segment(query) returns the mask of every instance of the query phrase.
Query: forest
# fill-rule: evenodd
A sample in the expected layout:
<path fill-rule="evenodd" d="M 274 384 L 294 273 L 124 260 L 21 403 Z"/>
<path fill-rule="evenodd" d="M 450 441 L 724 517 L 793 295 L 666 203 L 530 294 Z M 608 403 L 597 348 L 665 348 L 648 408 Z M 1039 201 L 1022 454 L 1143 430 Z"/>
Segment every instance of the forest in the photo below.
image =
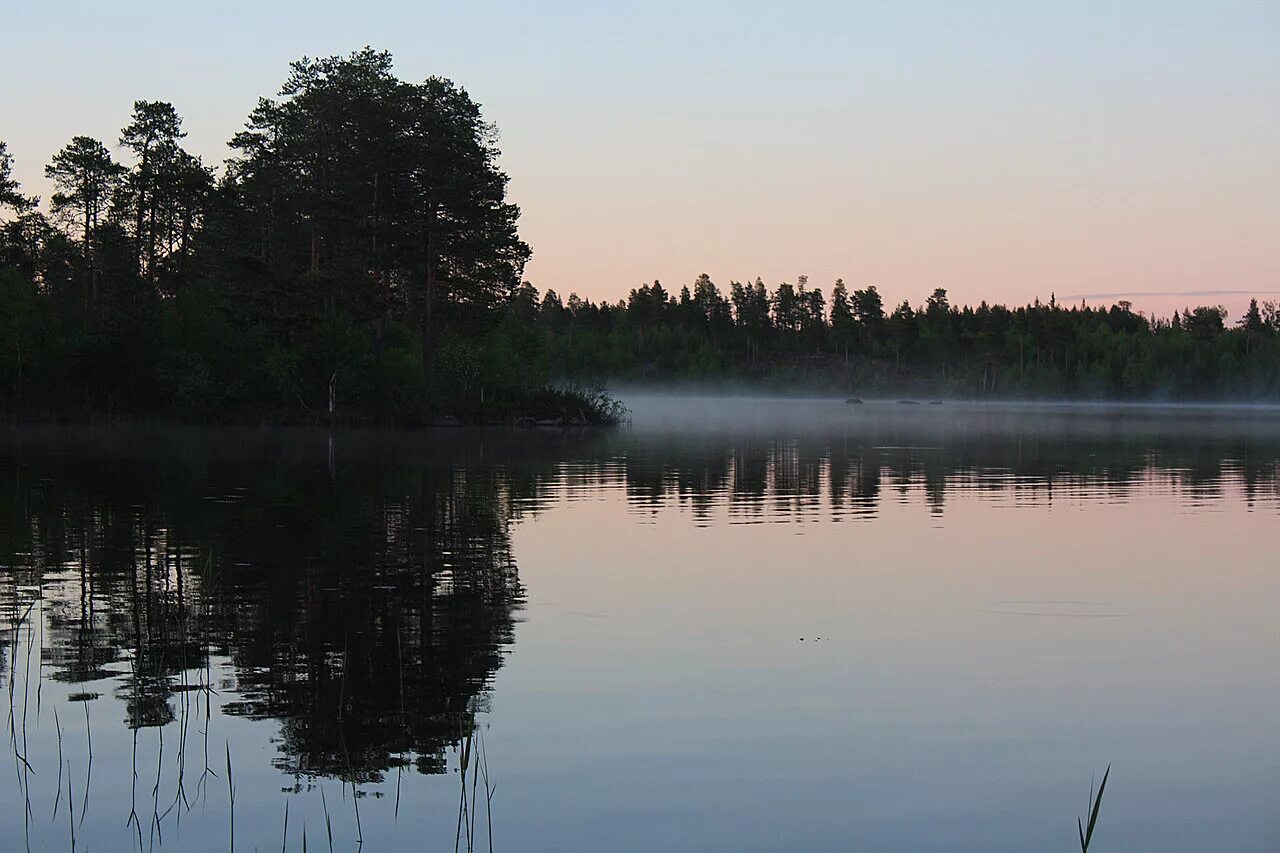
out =
<path fill-rule="evenodd" d="M 465 90 L 442 77 L 409 84 L 393 75 L 391 55 L 366 48 L 346 57 L 298 60 L 275 99 L 261 99 L 230 144 L 233 154 L 220 174 L 183 149 L 183 120 L 172 103 L 138 100 L 117 141 L 76 136 L 50 158 L 44 172 L 56 190 L 43 210 L 14 180 L 11 154 L 0 149 L 0 403 L 18 417 L 75 420 L 140 417 L 234 421 L 458 422 L 533 417 L 578 422 L 616 419 L 620 408 L 604 395 L 561 388 L 551 384 L 545 342 L 510 310 L 531 251 L 516 231 L 520 210 L 506 198 L 508 178 L 498 166 L 497 132 Z"/>
<path fill-rule="evenodd" d="M 1254 301 L 1243 318 L 1229 325 L 1221 306 L 1197 306 L 1162 319 L 1139 314 L 1125 301 L 1106 308 L 1058 304 L 952 306 L 942 287 L 914 308 L 907 300 L 888 310 L 874 285 L 852 290 L 837 280 L 827 294 L 801 276 L 795 283 L 731 282 L 723 289 L 704 274 L 674 294 L 655 281 L 614 304 L 539 291 L 523 277 L 532 250 L 518 235 L 519 208 L 508 200 L 495 129 L 463 88 L 440 76 L 410 84 L 393 74 L 391 55 L 367 48 L 347 56 L 294 61 L 277 96 L 260 100 L 230 144 L 232 155 L 218 171 L 183 149 L 183 118 L 170 102 L 138 101 L 117 140 L 75 136 L 44 167 L 55 190 L 44 206 L 14 180 L 12 156 L 0 140 L 0 407 L 12 418 L 67 420 L 139 418 L 242 422 L 441 423 L 547 421 L 581 423 L 617 421 L 625 409 L 600 388 L 627 382 L 695 383 L 867 395 L 918 393 L 959 398 L 1039 398 L 1275 401 L 1280 398 L 1280 309 Z"/>
<path fill-rule="evenodd" d="M 633 289 L 624 301 L 596 304 L 572 294 L 564 301 L 553 289 L 541 295 L 526 282 L 516 296 L 517 310 L 544 331 L 554 373 L 580 381 L 674 382 L 874 395 L 920 394 L 961 399 L 1052 399 L 1163 401 L 1280 401 L 1280 304 L 1251 300 L 1245 316 L 1228 326 L 1226 309 L 1218 305 L 1187 308 L 1165 319 L 1136 313 L 1128 300 L 1106 307 L 1064 306 L 1055 299 L 1012 308 L 1001 305 L 953 306 L 945 289 L 937 287 L 921 306 L 904 301 L 888 311 L 875 285 L 853 290 L 837 279 L 828 296 L 804 278 L 769 289 L 759 278 L 752 283 L 731 282 L 724 292 L 705 274 L 672 294 L 659 282 Z"/>

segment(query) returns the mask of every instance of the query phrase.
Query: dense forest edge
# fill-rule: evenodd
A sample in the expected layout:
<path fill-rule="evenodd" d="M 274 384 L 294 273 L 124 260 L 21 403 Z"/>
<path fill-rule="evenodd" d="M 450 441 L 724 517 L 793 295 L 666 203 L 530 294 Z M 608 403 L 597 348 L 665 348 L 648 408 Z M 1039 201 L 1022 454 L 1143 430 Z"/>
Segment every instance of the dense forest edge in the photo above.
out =
<path fill-rule="evenodd" d="M 262 99 L 230 143 L 232 154 L 219 174 L 183 149 L 182 118 L 169 102 L 137 101 L 113 151 L 101 140 L 79 135 L 53 155 L 44 172 L 55 188 L 45 211 L 12 177 L 12 158 L 0 140 L 0 405 L 10 418 L 64 420 L 148 418 L 233 422 L 460 423 L 612 423 L 626 411 L 603 387 L 641 382 L 865 395 L 914 393 L 962 398 L 1280 401 L 1280 305 L 1253 301 L 1244 317 L 1229 325 L 1222 306 L 1191 306 L 1165 319 L 1137 313 L 1127 301 L 1102 308 L 1037 301 L 1027 306 L 953 306 L 941 287 L 915 308 L 907 300 L 888 311 L 875 286 L 851 290 L 838 279 L 828 295 L 801 276 L 795 283 L 731 282 L 723 290 L 705 274 L 673 293 L 656 281 L 611 304 L 540 291 L 522 277 L 532 250 L 518 235 L 519 209 L 507 199 L 508 176 L 498 167 L 497 132 L 465 90 L 441 77 L 410 84 L 393 75 L 391 55 L 366 48 L 347 57 L 297 60 L 275 99 Z"/>
<path fill-rule="evenodd" d="M 163 418 L 199 421 L 392 423 L 531 422 L 576 424 L 618 421 L 624 410 L 606 393 L 552 381 L 546 341 L 511 310 L 530 251 L 517 232 L 518 207 L 507 200 L 508 177 L 498 166 L 497 132 L 465 90 L 440 77 L 410 84 L 393 75 L 391 55 L 366 48 L 349 56 L 294 61 L 276 99 L 262 98 L 229 144 L 233 153 L 220 174 L 183 149 L 182 117 L 169 102 L 137 101 L 115 149 L 129 162 L 121 164 L 104 141 L 77 135 L 52 157 L 44 172 L 55 188 L 45 214 L 15 181 L 7 147 L 0 150 L 0 405 L 14 418 L 68 420 Z"/>

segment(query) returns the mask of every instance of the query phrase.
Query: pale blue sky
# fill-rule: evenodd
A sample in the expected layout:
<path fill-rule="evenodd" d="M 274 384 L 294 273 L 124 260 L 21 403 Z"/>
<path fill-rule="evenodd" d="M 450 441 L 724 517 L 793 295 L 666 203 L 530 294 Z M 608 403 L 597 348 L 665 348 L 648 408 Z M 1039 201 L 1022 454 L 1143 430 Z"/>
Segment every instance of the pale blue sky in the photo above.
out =
<path fill-rule="evenodd" d="M 935 286 L 948 286 L 958 300 L 1020 301 L 1057 294 L 1280 289 L 1280 2 L 870 3 L 345 3 L 6 2 L 0 125 L 27 188 L 48 195 L 40 174 L 50 155 L 76 133 L 114 142 L 135 98 L 172 100 L 186 119 L 190 149 L 217 163 L 258 96 L 275 93 L 292 58 L 347 52 L 367 44 L 392 51 L 402 77 L 443 74 L 465 85 L 499 127 L 513 194 L 524 210 L 523 231 L 536 253 L 527 275 L 540 287 L 610 299 L 655 276 L 676 287 L 706 270 L 719 282 L 762 275 L 771 282 L 804 274 L 826 288 L 837 275 L 854 284 L 877 283 L 890 299 L 919 301 Z M 1142 295 L 1138 306 L 1163 310 L 1181 299 Z"/>

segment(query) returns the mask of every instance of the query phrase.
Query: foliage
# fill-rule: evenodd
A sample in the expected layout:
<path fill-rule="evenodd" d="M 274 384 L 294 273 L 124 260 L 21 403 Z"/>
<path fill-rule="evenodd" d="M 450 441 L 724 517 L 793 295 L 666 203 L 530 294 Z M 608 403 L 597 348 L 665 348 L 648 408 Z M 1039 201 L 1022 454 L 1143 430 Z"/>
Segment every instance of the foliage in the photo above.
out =
<path fill-rule="evenodd" d="M 12 177 L 12 157 L 0 141 L 0 400 L 8 413 L 66 418 L 163 416 L 211 420 L 350 420 L 419 423 L 450 415 L 483 421 L 536 417 L 616 422 L 625 412 L 588 388 L 616 380 L 747 381 L 772 387 L 960 396 L 1274 400 L 1280 397 L 1280 309 L 1254 303 L 1239 324 L 1228 326 L 1222 308 L 1202 305 L 1160 320 L 1135 313 L 1127 302 L 1104 308 L 1056 304 L 954 306 L 940 287 L 920 306 L 904 301 L 889 313 L 875 286 L 851 290 L 839 280 L 828 295 L 802 277 L 794 283 L 732 282 L 724 292 L 705 273 L 674 294 L 655 281 L 613 305 L 536 289 L 520 279 L 531 251 L 516 233 L 519 209 L 508 201 L 493 128 L 464 89 L 438 76 L 413 84 L 394 76 L 390 55 L 366 48 L 348 56 L 297 60 L 275 99 L 261 99 L 231 144 L 235 153 L 221 176 L 183 149 L 182 117 L 169 102 L 137 101 L 119 138 L 124 164 L 100 140 L 78 135 L 52 157 L 45 171 L 55 186 L 46 217 Z"/>
<path fill-rule="evenodd" d="M 0 211 L 16 217 L 0 224 L 0 332 L 0 398 L 8 411 L 61 417 L 172 416 L 200 419 L 347 419 L 419 422 L 461 410 L 483 419 L 515 417 L 510 405 L 547 384 L 546 340 L 512 319 L 519 307 L 514 298 L 530 251 L 517 234 L 518 208 L 506 199 L 507 176 L 497 167 L 496 132 L 464 89 L 440 77 L 409 83 L 392 74 L 391 55 L 366 48 L 349 56 L 295 61 L 277 99 L 262 99 L 231 143 L 235 153 L 221 178 L 183 148 L 183 121 L 173 104 L 138 100 L 118 142 L 128 161 L 117 164 L 104 142 L 79 135 L 53 157 L 45 172 L 56 187 L 46 219 L 12 177 L 12 158 L 0 142 Z"/>
<path fill-rule="evenodd" d="M 705 274 L 674 297 L 658 282 L 632 290 L 625 301 L 595 304 L 572 294 L 563 302 L 550 291 L 542 300 L 532 288 L 522 297 L 531 308 L 530 319 L 549 340 L 552 375 L 593 381 L 744 382 L 783 389 L 800 388 L 869 393 L 917 392 L 960 397 L 1058 397 L 1100 399 L 1280 399 L 1280 318 L 1276 305 L 1254 303 L 1238 324 L 1228 328 L 1221 306 L 1189 308 L 1166 320 L 1135 313 L 1129 304 L 1063 307 L 1054 299 L 1012 309 L 1001 305 L 953 307 L 944 288 L 935 289 L 922 307 L 903 302 L 886 316 L 881 296 L 873 286 L 850 292 L 842 280 L 835 283 L 828 310 L 822 292 L 802 277 L 796 284 L 784 283 L 770 292 L 763 282 L 731 282 L 726 297 Z"/>

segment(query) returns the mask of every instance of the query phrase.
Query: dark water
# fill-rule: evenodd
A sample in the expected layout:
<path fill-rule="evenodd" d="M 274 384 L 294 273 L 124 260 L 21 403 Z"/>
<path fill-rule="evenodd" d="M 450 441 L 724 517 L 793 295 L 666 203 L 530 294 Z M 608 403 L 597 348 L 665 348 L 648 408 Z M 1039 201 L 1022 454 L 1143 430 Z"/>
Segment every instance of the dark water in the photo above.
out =
<path fill-rule="evenodd" d="M 361 432 L 11 429 L 0 433 L 0 673 L 9 755 L 0 790 L 3 849 L 176 850 L 279 849 L 310 850 L 469 849 L 498 850 L 1071 850 L 1092 777 L 1113 764 L 1096 840 L 1097 850 L 1280 850 L 1280 559 L 1280 414 L 1256 410 L 955 406 L 637 399 L 633 427 L 615 432 Z"/>

